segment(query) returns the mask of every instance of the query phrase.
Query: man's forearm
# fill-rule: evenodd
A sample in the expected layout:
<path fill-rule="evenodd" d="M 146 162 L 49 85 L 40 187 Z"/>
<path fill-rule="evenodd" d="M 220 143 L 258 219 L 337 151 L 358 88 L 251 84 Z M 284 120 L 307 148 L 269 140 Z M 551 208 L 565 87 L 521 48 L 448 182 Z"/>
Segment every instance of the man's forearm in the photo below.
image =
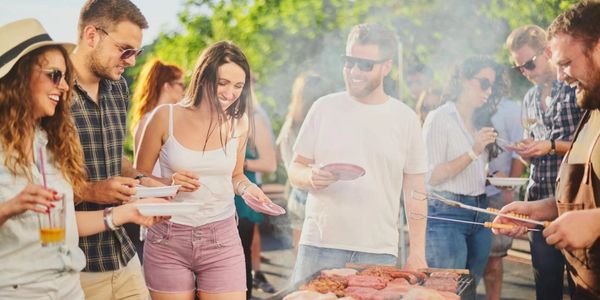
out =
<path fill-rule="evenodd" d="M 528 202 L 534 204 L 533 210 L 534 214 L 532 217 L 538 220 L 544 220 L 548 221 L 556 219 L 558 216 L 558 211 L 555 198 L 553 197 L 535 201 Z"/>
<path fill-rule="evenodd" d="M 572 143 L 570 141 L 566 141 L 558 140 L 556 141 L 555 142 L 556 152 L 562 155 L 567 153 L 570 148 Z"/>
<path fill-rule="evenodd" d="M 292 186 L 302 189 L 307 190 L 311 188 L 310 177 L 312 171 L 310 167 L 296 162 L 292 162 L 288 174 L 288 178 Z"/>
<path fill-rule="evenodd" d="M 135 169 L 130 161 L 125 157 L 123 157 L 122 160 L 122 176 L 125 177 L 135 178 L 136 176 L 140 175 L 140 172 Z"/>
<path fill-rule="evenodd" d="M 420 201 L 413 199 L 413 195 L 416 194 L 425 195 L 426 193 L 424 174 L 405 174 L 403 182 L 404 198 L 404 202 L 406 210 L 407 221 L 409 229 L 410 249 L 410 255 L 425 258 L 425 241 L 427 218 L 427 201 L 425 200 Z"/>

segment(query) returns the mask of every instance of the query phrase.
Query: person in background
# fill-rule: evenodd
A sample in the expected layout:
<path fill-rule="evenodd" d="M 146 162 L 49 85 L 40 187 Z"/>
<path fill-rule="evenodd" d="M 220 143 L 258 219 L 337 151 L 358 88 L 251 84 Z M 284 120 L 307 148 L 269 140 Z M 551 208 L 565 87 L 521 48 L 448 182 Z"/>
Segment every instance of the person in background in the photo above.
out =
<path fill-rule="evenodd" d="M 417 62 L 408 68 L 405 73 L 405 79 L 409 94 L 410 98 L 416 103 L 423 93 L 431 90 L 435 86 L 433 69 L 420 62 Z"/>
<path fill-rule="evenodd" d="M 513 148 L 522 158 L 530 160 L 530 177 L 526 197 L 527 201 L 535 201 L 554 196 L 556 188 L 555 184 L 560 164 L 564 155 L 570 147 L 577 125 L 582 117 L 582 111 L 576 105 L 575 88 L 557 79 L 557 70 L 550 60 L 552 54 L 546 39 L 546 32 L 541 28 L 535 25 L 525 25 L 512 31 L 505 43 L 515 64 L 513 68 L 522 73 L 528 80 L 534 84 L 526 94 L 523 100 L 522 112 L 523 125 L 528 137 L 518 144 L 523 146 Z M 563 254 L 558 250 L 547 244 L 541 232 L 530 232 L 529 236 L 536 290 L 536 298 L 540 300 L 562 299 L 565 262 Z"/>
<path fill-rule="evenodd" d="M 442 93 L 440 89 L 435 88 L 431 88 L 425 90 L 421 92 L 417 99 L 415 107 L 415 111 L 419 117 L 422 123 L 424 122 L 429 112 L 437 108 L 442 105 L 441 98 Z"/>
<path fill-rule="evenodd" d="M 88 236 L 118 227 L 128 221 L 149 226 L 160 219 L 141 216 L 133 204 L 127 204 L 104 210 L 75 212 L 74 194 L 80 193 L 86 186 L 83 153 L 70 112 L 74 73 L 68 54 L 76 45 L 52 41 L 40 23 L 34 19 L 24 19 L 0 26 L 0 57 L 9 58 L 0 62 L 0 265 L 0 299 L 85 299 L 78 274 L 85 265 L 84 253 L 78 246 L 79 236 Z M 65 209 L 65 241 L 63 245 L 41 246 L 38 216 L 52 209 Z M 166 202 L 159 199 L 145 199 L 140 202 Z"/>
<path fill-rule="evenodd" d="M 294 153 L 288 174 L 290 182 L 294 187 L 309 191 L 306 206 L 306 215 L 300 239 L 300 244 L 291 283 L 297 283 L 321 269 L 344 267 L 346 263 L 397 265 L 400 200 L 403 191 L 407 210 L 426 215 L 426 202 L 408 201 L 413 191 L 425 193 L 426 157 L 418 117 L 408 106 L 386 94 L 383 89 L 383 80 L 391 71 L 396 53 L 397 41 L 393 32 L 378 24 L 361 24 L 353 27 L 347 39 L 343 71 L 346 91 L 327 95 L 321 98 L 312 105 L 300 129 L 294 148 Z M 426 267 L 424 245 L 426 220 L 411 220 L 409 221 L 410 253 L 404 268 L 413 270 Z M 332 172 L 318 168 L 321 165 L 340 162 L 358 165 L 365 170 L 365 175 L 350 181 L 342 181 Z"/>
<path fill-rule="evenodd" d="M 583 1 L 576 4 L 560 15 L 553 21 L 548 30 L 551 60 L 557 66 L 558 78 L 576 87 L 577 105 L 586 111 L 577 129 L 571 146 L 560 166 L 555 196 L 546 199 L 529 202 L 518 202 L 507 205 L 500 211 L 526 214 L 533 220 L 552 221 L 543 230 L 543 236 L 548 244 L 562 251 L 566 259 L 567 271 L 574 284 L 574 290 L 571 294 L 571 299 L 600 299 L 600 209 L 600 145 L 600 1 Z M 496 233 L 515 235 L 524 234 L 526 229 L 532 226 L 520 222 L 521 226 L 513 230 L 496 230 Z M 515 223 L 505 218 L 496 218 L 495 222 L 504 223 Z"/>
<path fill-rule="evenodd" d="M 172 64 L 167 64 L 156 58 L 148 61 L 142 68 L 140 74 L 137 78 L 132 98 L 133 106 L 131 114 L 131 122 L 130 129 L 134 138 L 133 143 L 134 154 L 137 150 L 146 124 L 151 115 L 151 112 L 158 106 L 164 104 L 172 104 L 180 101 L 183 97 L 185 92 L 184 73 L 180 67 Z M 140 226 L 133 224 L 127 224 L 124 227 L 133 243 L 141 262 L 143 263 L 143 240 L 145 233 L 140 234 Z M 153 175 L 160 177 L 160 166 L 157 162 L 152 172 Z M 142 228 L 142 233 L 146 230 Z"/>
<path fill-rule="evenodd" d="M 430 113 L 423 126 L 423 135 L 427 149 L 429 164 L 429 172 L 427 176 L 428 190 L 448 199 L 485 209 L 489 206 L 485 193 L 486 172 L 485 165 L 497 155 L 493 147 L 497 134 L 492 126 L 480 127 L 488 122 L 476 123 L 475 110 L 490 101 L 495 81 L 503 76 L 498 72 L 499 67 L 492 59 L 480 56 L 472 56 L 456 66 L 450 78 L 449 83 L 442 97 L 445 104 Z M 483 275 L 490 249 L 492 235 L 490 230 L 482 226 L 435 219 L 429 219 L 427 223 L 426 253 L 428 266 L 436 268 L 463 269 L 468 268 L 477 283 Z M 429 195 L 428 208 L 428 216 L 463 220 L 482 223 L 490 220 L 487 215 L 459 208 L 449 206 Z"/>
<path fill-rule="evenodd" d="M 507 98 L 500 96 L 492 95 L 489 101 L 480 109 L 488 112 L 491 116 L 491 123 L 498 134 L 498 145 L 504 146 L 505 151 L 501 152 L 497 157 L 488 163 L 488 176 L 507 177 L 520 177 L 526 168 L 516 153 L 506 150 L 506 146 L 518 143 L 523 138 L 523 129 L 520 122 L 520 106 Z M 512 237 L 493 235 L 490 253 L 483 277 L 486 291 L 486 300 L 499 300 L 501 296 L 503 273 L 503 259 L 512 245 Z M 518 199 L 518 189 L 510 188 L 498 188 L 492 185 L 486 185 L 486 194 L 490 207 L 498 209 Z M 497 80 L 497 85 L 494 90 L 501 95 L 507 91 L 509 86 L 509 80 L 506 72 L 502 72 L 503 76 Z"/>
<path fill-rule="evenodd" d="M 173 199 L 178 202 L 201 204 L 200 210 L 186 215 L 174 216 L 171 220 L 149 229 L 144 250 L 144 271 L 152 299 L 193 299 L 196 294 L 202 300 L 221 299 L 246 299 L 246 283 L 244 253 L 236 223 L 234 194 L 242 195 L 246 193 L 262 201 L 271 201 L 258 186 L 250 181 L 243 173 L 244 157 L 252 114 L 250 71 L 247 59 L 241 50 L 231 42 L 221 41 L 207 47 L 201 54 L 192 75 L 185 97 L 180 103 L 159 106 L 145 129 L 136 159 L 136 167 L 149 176 L 160 155 L 161 176 L 154 179 L 181 186 L 179 192 Z"/>
<path fill-rule="evenodd" d="M 333 84 L 323 77 L 313 72 L 304 72 L 298 76 L 295 80 L 292 88 L 291 99 L 286 117 L 276 142 L 286 169 L 289 172 L 293 154 L 293 146 L 299 133 L 300 127 L 310 108 L 317 99 L 334 91 Z M 299 241 L 305 216 L 305 208 L 308 191 L 293 187 L 288 183 L 288 188 L 287 213 L 292 231 L 294 250 L 294 254 L 297 255 Z"/>
<path fill-rule="evenodd" d="M 270 293 L 275 292 L 275 289 L 269 284 L 264 275 L 260 270 L 260 247 L 254 249 L 252 245 L 260 244 L 260 235 L 258 229 L 258 225 L 264 221 L 264 215 L 251 209 L 244 201 L 241 196 L 236 195 L 235 200 L 236 210 L 238 217 L 238 229 L 244 251 L 246 270 L 246 282 L 247 288 L 246 295 L 246 299 L 252 299 L 252 290 L 255 284 L 265 292 Z M 268 173 L 275 172 L 277 165 L 271 126 L 268 117 L 256 100 L 254 93 L 252 91 L 254 131 L 246 146 L 244 166 L 244 174 L 251 182 L 261 186 L 259 173 Z"/>

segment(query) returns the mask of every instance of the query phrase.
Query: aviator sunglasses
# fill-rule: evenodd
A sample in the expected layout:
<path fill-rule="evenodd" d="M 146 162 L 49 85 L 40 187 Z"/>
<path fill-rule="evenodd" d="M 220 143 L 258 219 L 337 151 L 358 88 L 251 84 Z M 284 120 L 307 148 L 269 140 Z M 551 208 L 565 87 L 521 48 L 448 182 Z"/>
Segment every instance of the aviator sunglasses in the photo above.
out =
<path fill-rule="evenodd" d="M 478 80 L 480 87 L 483 91 L 485 91 L 489 89 L 493 86 L 493 83 L 491 82 L 486 78 L 475 77 L 472 79 L 474 79 Z"/>
<path fill-rule="evenodd" d="M 371 72 L 375 64 L 380 64 L 385 62 L 390 59 L 374 60 L 372 60 L 359 58 L 343 55 L 342 56 L 343 60 L 344 58 L 344 67 L 350 69 L 352 69 L 356 64 L 359 69 L 359 70 L 365 72 Z"/>
<path fill-rule="evenodd" d="M 98 30 L 104 33 L 116 46 L 120 48 L 122 52 L 121 53 L 120 59 L 124 60 L 129 58 L 133 56 L 137 57 L 138 56 L 143 52 L 143 49 L 127 48 L 124 47 L 110 36 L 108 32 L 101 28 L 97 27 L 96 26 L 96 30 Z"/>
<path fill-rule="evenodd" d="M 529 71 L 533 71 L 536 68 L 535 61 L 541 53 L 538 53 L 529 60 L 524 63 L 521 65 L 516 65 L 512 67 L 515 70 L 519 71 L 520 73 L 524 73 L 525 69 Z"/>
<path fill-rule="evenodd" d="M 57 86 L 59 85 L 62 78 L 63 78 L 63 74 L 62 71 L 55 69 L 43 69 L 42 67 L 41 72 L 42 72 L 47 75 L 54 85 Z"/>

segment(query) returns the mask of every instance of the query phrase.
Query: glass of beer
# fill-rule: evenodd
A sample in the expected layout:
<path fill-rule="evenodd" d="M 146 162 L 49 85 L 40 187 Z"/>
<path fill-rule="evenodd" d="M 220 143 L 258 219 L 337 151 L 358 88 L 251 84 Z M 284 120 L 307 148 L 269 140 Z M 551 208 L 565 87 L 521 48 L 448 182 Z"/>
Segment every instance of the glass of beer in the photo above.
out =
<path fill-rule="evenodd" d="M 38 214 L 40 234 L 40 239 L 43 246 L 62 245 L 65 240 L 65 224 L 66 204 L 65 193 L 58 195 L 62 196 L 60 200 L 53 202 L 56 207 L 49 208 L 49 212 L 42 214 Z"/>

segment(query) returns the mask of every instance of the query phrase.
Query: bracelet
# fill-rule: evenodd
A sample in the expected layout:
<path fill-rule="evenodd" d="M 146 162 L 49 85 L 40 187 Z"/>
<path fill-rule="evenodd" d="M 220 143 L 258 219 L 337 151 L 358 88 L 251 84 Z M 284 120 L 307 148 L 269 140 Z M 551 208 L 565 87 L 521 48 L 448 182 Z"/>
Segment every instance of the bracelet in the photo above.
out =
<path fill-rule="evenodd" d="M 240 195 L 243 195 L 249 187 L 253 185 L 256 186 L 256 184 L 252 183 L 245 185 L 240 191 Z"/>
<path fill-rule="evenodd" d="M 238 191 L 239 193 L 240 191 L 239 195 L 242 195 L 242 193 L 239 188 L 241 186 L 239 185 L 245 182 L 249 182 L 249 180 L 247 179 L 243 180 L 241 180 L 236 183 L 234 190 Z"/>
<path fill-rule="evenodd" d="M 143 174 L 140 174 L 136 176 L 135 175 L 134 179 L 139 180 L 140 180 L 145 177 L 147 177 L 147 176 Z"/>
<path fill-rule="evenodd" d="M 109 229 L 113 231 L 120 229 L 120 227 L 118 227 L 114 224 L 113 217 L 113 207 L 108 207 L 104 209 L 103 214 L 103 219 L 106 229 Z"/>
<path fill-rule="evenodd" d="M 470 157 L 472 161 L 476 161 L 478 159 L 478 155 L 476 155 L 474 151 L 471 148 L 467 153 L 469 157 Z"/>

